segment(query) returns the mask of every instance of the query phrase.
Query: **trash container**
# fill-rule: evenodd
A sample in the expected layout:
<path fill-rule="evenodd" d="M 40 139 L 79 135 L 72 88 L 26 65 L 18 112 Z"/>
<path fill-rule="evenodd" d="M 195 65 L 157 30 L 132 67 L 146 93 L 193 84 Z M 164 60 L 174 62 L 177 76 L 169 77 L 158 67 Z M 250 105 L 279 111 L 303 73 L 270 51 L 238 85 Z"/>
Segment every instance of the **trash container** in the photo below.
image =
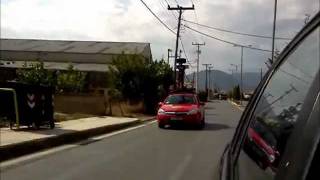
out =
<path fill-rule="evenodd" d="M 0 83 L 0 88 L 5 88 L 14 90 L 16 94 L 18 114 L 19 119 L 13 118 L 15 115 L 15 110 L 13 98 L 13 94 L 4 91 L 0 91 L 0 96 L 1 100 L 0 103 L 0 107 L 9 106 L 0 112 L 0 115 L 6 115 L 10 121 L 10 126 L 11 128 L 15 125 L 19 127 L 20 125 L 33 126 L 40 129 L 40 126 L 45 125 L 49 126 L 50 128 L 54 128 L 54 115 L 53 96 L 54 90 L 52 87 L 39 85 L 31 85 L 22 83 L 12 82 Z"/>

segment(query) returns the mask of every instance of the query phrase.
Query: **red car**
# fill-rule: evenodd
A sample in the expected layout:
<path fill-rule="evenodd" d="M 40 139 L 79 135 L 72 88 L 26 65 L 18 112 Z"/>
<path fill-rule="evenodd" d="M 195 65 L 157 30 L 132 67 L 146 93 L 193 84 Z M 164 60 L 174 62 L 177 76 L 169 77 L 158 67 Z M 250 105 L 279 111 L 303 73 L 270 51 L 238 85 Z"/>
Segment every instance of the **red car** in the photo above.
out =
<path fill-rule="evenodd" d="M 200 102 L 198 97 L 196 94 L 190 93 L 175 93 L 170 95 L 163 101 L 165 102 L 159 102 L 159 109 L 157 115 L 158 124 L 159 128 L 164 128 L 166 124 L 167 125 L 171 125 L 176 123 L 183 124 L 195 125 L 200 128 L 203 128 L 205 124 L 204 103 Z"/>

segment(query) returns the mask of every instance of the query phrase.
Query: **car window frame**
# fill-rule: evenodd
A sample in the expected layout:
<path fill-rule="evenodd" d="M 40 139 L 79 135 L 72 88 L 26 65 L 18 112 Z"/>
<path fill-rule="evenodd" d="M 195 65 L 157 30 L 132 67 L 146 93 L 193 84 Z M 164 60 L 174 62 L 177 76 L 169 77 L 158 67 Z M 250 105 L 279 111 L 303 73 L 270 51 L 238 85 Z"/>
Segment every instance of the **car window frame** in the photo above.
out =
<path fill-rule="evenodd" d="M 319 142 L 320 136 L 320 127 L 319 118 L 320 88 L 320 70 L 318 73 L 310 89 L 306 98 L 306 103 L 301 111 L 301 116 L 298 117 L 296 127 L 288 140 L 286 149 L 280 163 L 278 172 L 275 178 L 276 180 L 288 179 L 292 180 L 297 179 L 302 179 L 306 178 L 308 172 L 312 162 L 314 154 L 317 148 Z M 289 168 L 287 167 L 288 162 L 294 166 Z M 288 149 L 292 149 L 295 147 L 299 148 L 295 148 L 295 151 L 288 151 Z M 295 162 L 289 162 L 293 160 Z M 300 163 L 294 163 L 298 161 Z"/>
<path fill-rule="evenodd" d="M 320 26 L 320 12 L 318 12 L 313 18 L 294 38 L 286 47 L 281 53 L 278 58 L 267 72 L 263 79 L 255 90 L 254 95 L 248 104 L 246 108 L 241 117 L 230 145 L 230 150 L 228 155 L 229 157 L 231 168 L 230 173 L 232 173 L 230 177 L 234 177 L 234 171 L 241 149 L 241 147 L 248 129 L 252 121 L 252 117 L 256 109 L 265 90 L 271 79 L 276 72 L 283 63 L 299 46 L 305 39 L 307 37 L 318 27 Z"/>

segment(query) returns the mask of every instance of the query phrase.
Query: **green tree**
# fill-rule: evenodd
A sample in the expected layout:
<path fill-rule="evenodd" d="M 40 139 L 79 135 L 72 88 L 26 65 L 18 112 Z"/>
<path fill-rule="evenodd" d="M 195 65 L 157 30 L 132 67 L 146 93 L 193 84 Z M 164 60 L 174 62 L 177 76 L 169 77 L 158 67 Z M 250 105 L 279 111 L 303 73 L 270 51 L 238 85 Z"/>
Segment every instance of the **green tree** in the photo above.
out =
<path fill-rule="evenodd" d="M 122 98 L 126 100 L 133 101 L 137 101 L 144 100 L 145 110 L 148 113 L 154 113 L 156 109 L 158 103 L 168 92 L 170 86 L 173 82 L 173 72 L 168 64 L 163 61 L 164 60 L 148 62 L 140 55 L 133 55 L 129 56 L 124 54 L 122 54 L 116 58 L 112 60 L 112 65 L 108 74 L 108 87 L 111 89 L 116 89 L 122 94 Z"/>
<path fill-rule="evenodd" d="M 159 101 L 163 100 L 164 97 L 168 94 L 170 85 L 172 85 L 174 81 L 173 80 L 173 72 L 169 65 L 163 60 L 159 60 L 161 61 L 154 61 L 147 65 L 145 71 L 143 79 L 144 79 L 142 88 L 143 90 L 145 109 L 147 113 L 154 113 L 157 108 L 158 104 Z"/>
<path fill-rule="evenodd" d="M 60 91 L 65 92 L 82 92 L 84 88 L 85 84 L 85 80 L 87 73 L 85 72 L 76 71 L 72 65 L 69 65 L 68 69 L 65 71 L 60 72 L 58 76 L 57 77 L 57 86 L 59 93 Z"/>
<path fill-rule="evenodd" d="M 22 69 L 18 69 L 17 72 L 17 81 L 19 82 L 36 85 L 56 86 L 56 78 L 55 73 L 44 68 L 44 63 L 40 61 L 40 62 L 28 64 L 30 65 L 28 67 L 27 63 L 24 64 Z"/>

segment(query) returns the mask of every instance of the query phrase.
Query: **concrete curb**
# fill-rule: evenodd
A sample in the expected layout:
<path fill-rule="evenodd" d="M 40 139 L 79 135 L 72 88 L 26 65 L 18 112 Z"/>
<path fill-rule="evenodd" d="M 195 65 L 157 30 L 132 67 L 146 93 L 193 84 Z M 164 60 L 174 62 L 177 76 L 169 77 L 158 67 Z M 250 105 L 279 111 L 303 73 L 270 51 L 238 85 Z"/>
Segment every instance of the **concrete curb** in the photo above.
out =
<path fill-rule="evenodd" d="M 20 143 L 13 144 L 0 147 L 0 162 L 14 158 L 24 155 L 33 153 L 42 150 L 61 145 L 75 142 L 86 139 L 90 137 L 107 133 L 133 126 L 143 123 L 145 121 L 139 120 L 128 122 L 110 125 L 89 129 L 81 131 L 76 131 L 56 136 L 45 138 L 28 141 Z"/>
<path fill-rule="evenodd" d="M 228 100 L 231 104 L 237 107 L 240 111 L 244 111 L 245 110 L 241 107 L 240 106 L 240 105 L 230 100 Z"/>
<path fill-rule="evenodd" d="M 142 118 L 140 119 L 138 118 L 140 122 L 145 123 L 143 122 L 151 121 L 156 119 L 156 116 L 151 116 L 153 117 Z"/>

